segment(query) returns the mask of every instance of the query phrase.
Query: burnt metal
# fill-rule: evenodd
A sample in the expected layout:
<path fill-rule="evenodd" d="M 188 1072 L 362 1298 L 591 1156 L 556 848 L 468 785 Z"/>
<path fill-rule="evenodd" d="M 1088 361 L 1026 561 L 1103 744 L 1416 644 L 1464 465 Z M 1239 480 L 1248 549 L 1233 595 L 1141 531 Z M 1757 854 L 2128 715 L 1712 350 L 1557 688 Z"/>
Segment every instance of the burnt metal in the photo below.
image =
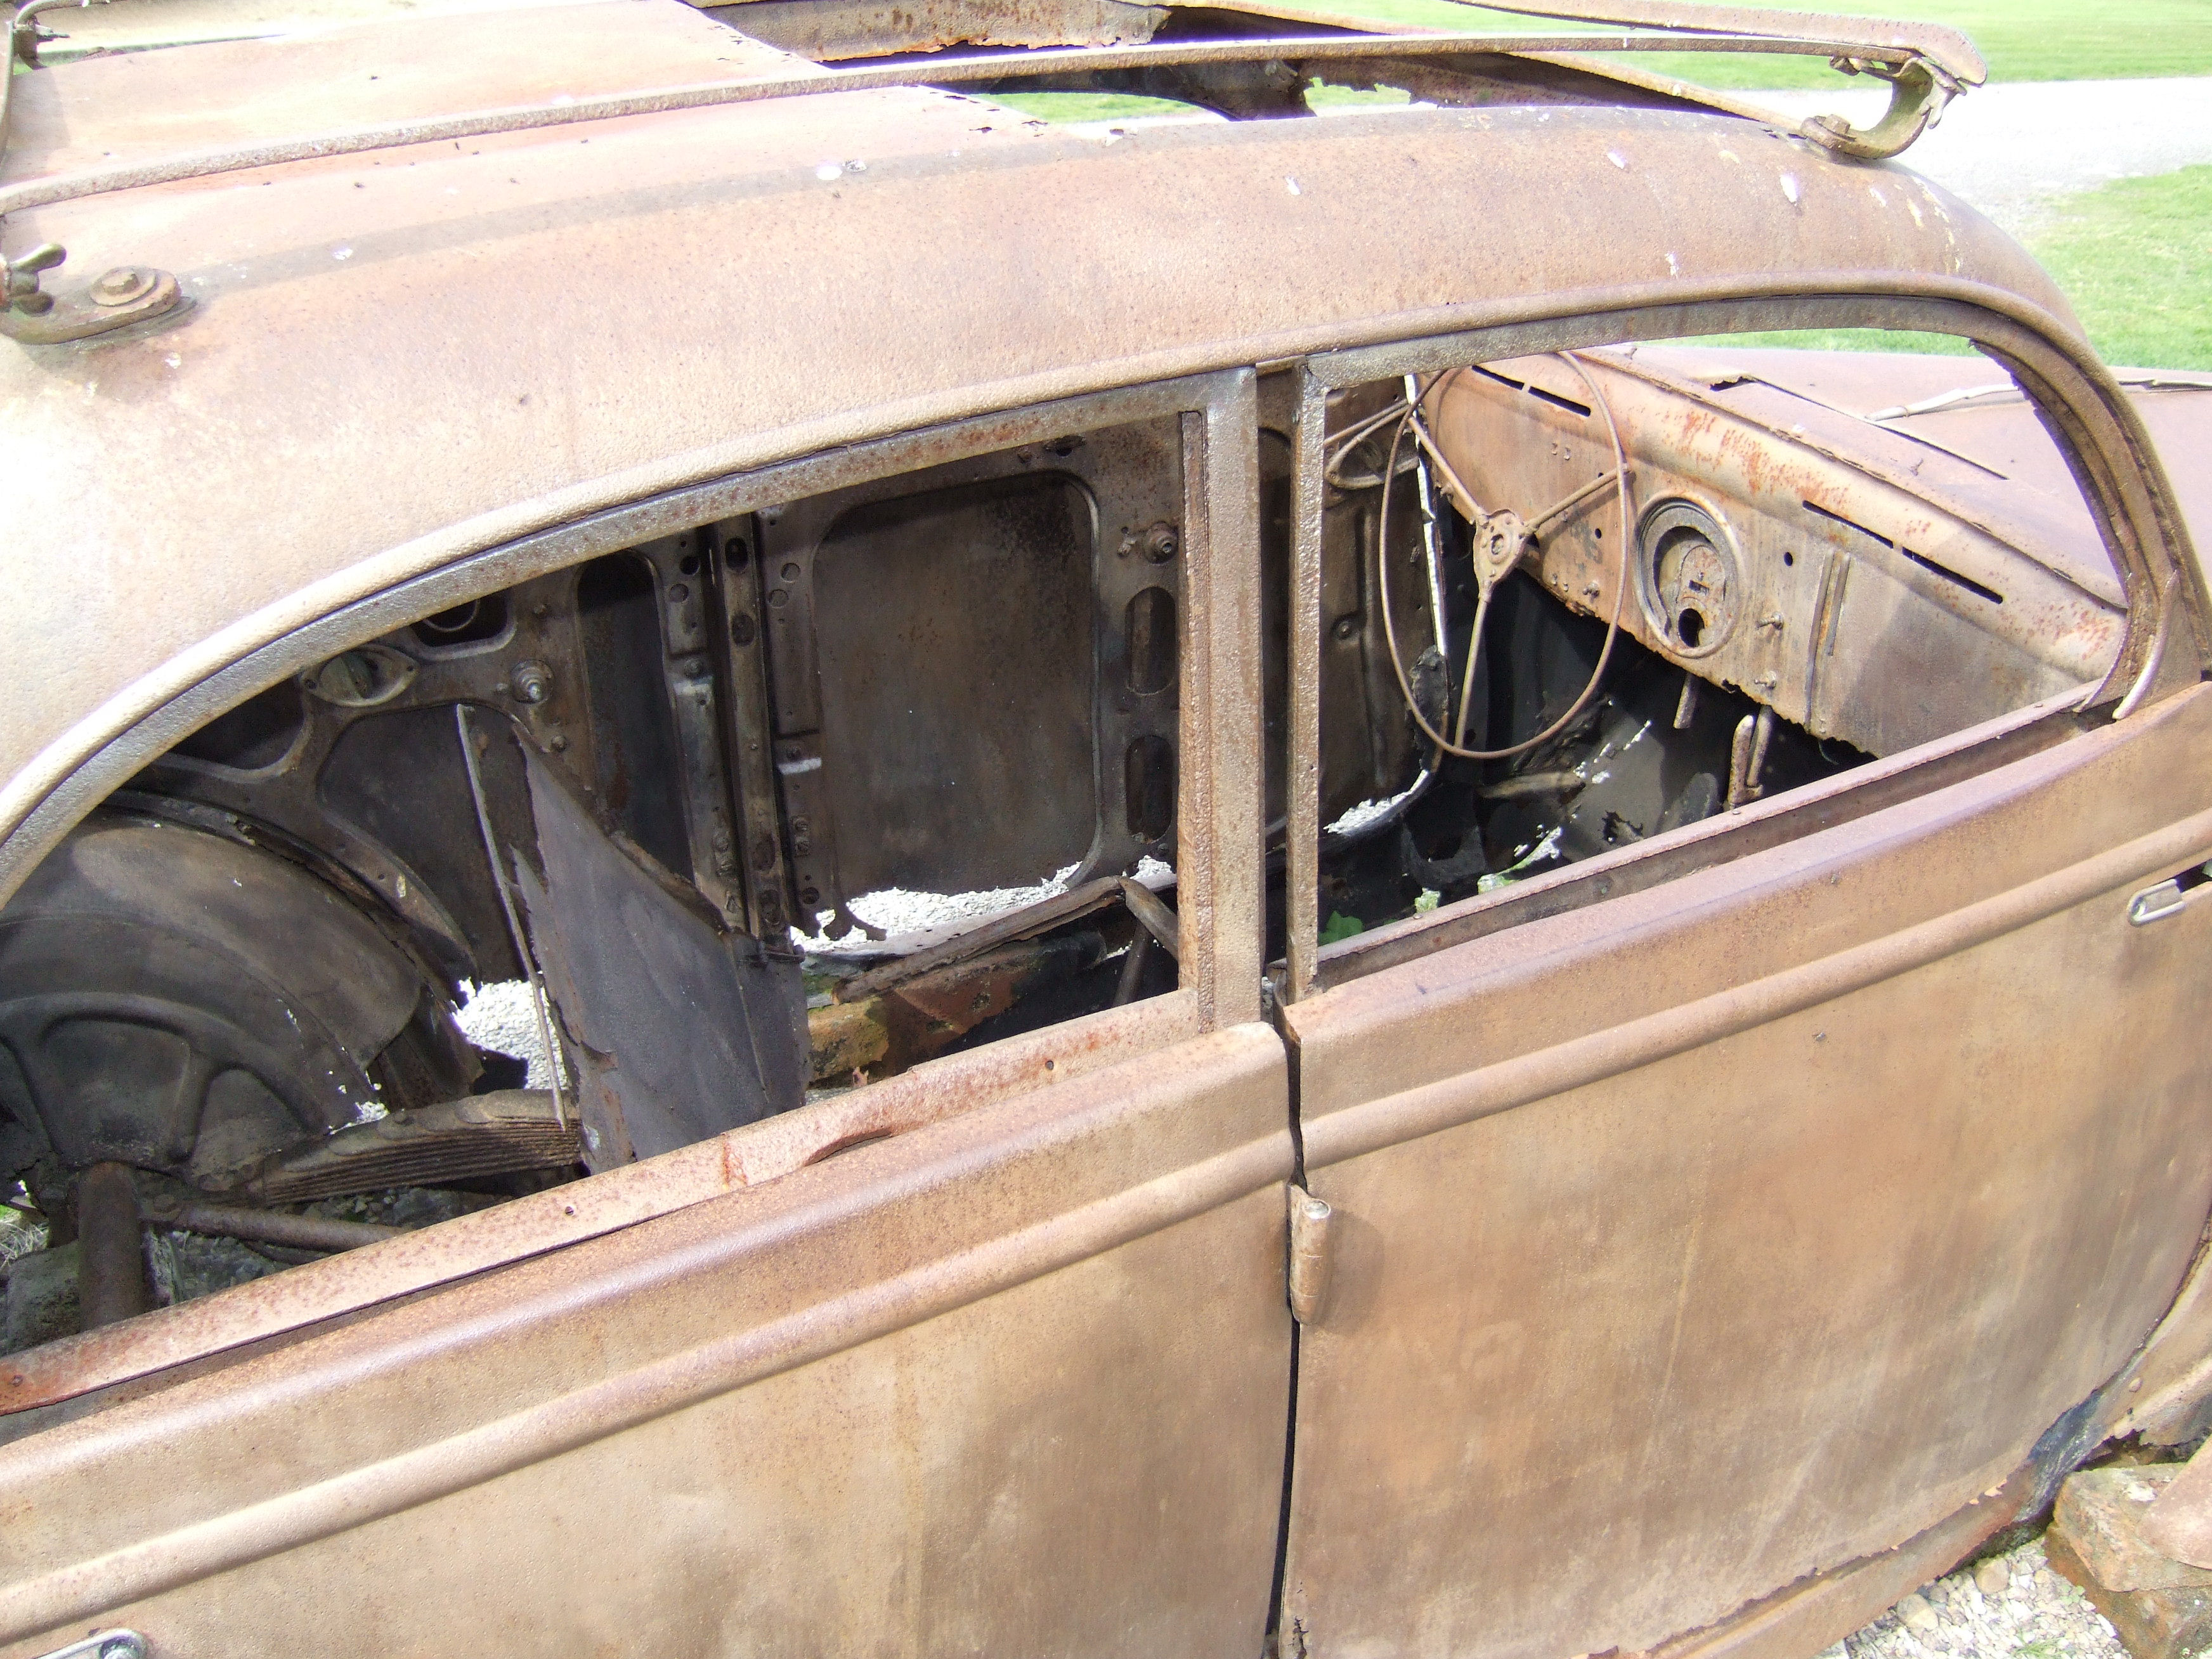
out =
<path fill-rule="evenodd" d="M 1288 690 L 1285 732 L 1287 1000 L 1295 1002 L 1309 994 L 1314 983 L 1320 921 L 1318 859 L 1322 825 L 1323 706 L 1322 678 L 1325 623 L 1322 606 L 1325 576 L 1323 465 L 1328 413 L 1326 388 L 1302 369 L 1297 378 L 1297 399 L 1294 426 L 1292 535 L 1288 583 Z"/>
<path fill-rule="evenodd" d="M 763 940 L 783 939 L 795 913 L 775 771 L 774 722 L 767 665 L 765 591 L 762 580 L 758 522 L 748 515 L 714 527 L 719 538 L 720 624 L 729 642 L 726 740 L 736 796 L 735 854 L 746 907 L 744 930 Z"/>
<path fill-rule="evenodd" d="M 29 1538 L 0 1597 L 0 1640 L 93 1620 L 91 1602 L 140 1601 L 179 1648 L 263 1651 L 298 1613 L 266 1574 L 318 1598 L 340 1577 L 409 1571 L 410 1595 L 386 1606 L 410 1632 L 441 1629 L 476 1646 L 514 1607 L 484 1577 L 485 1562 L 535 1559 L 557 1526 L 575 1455 L 620 1437 L 624 1474 L 600 1485 L 601 1549 L 623 1571 L 585 1598 L 559 1597 L 542 1628 L 562 1650 L 613 1594 L 641 1607 L 681 1593 L 662 1540 L 736 1540 L 794 1502 L 849 1540 L 917 1500 L 942 1536 L 972 1538 L 1006 1503 L 1102 1522 L 1109 1591 L 1039 1599 L 1017 1591 L 1053 1573 L 1066 1529 L 1024 1526 L 988 1564 L 908 1558 L 908 1589 L 986 1589 L 976 1637 L 995 1652 L 1113 1647 L 1136 1606 L 1174 1608 L 1155 1628 L 1206 1653 L 1257 1644 L 1273 1545 L 1290 1321 L 1281 1300 L 1282 1184 L 1291 1164 L 1280 1043 L 1260 1026 L 1187 1042 L 1168 1070 L 1104 1071 L 811 1164 L 784 1181 L 730 1194 L 648 1230 L 552 1254 L 259 1356 L 252 1367 L 274 1385 L 240 1391 L 237 1370 L 194 1378 L 61 1428 L 104 1481 L 125 1419 L 137 1419 L 173 1481 L 90 1520 L 94 1531 Z M 752 1627 L 844 1644 L 889 1614 L 888 1555 L 831 1585 L 785 1570 L 811 1558 L 811 1538 L 779 1528 L 768 1541 L 775 1572 L 733 1607 Z M 431 1547 L 444 1500 L 506 1475 L 522 1482 L 512 1522 L 476 1543 Z M 871 1363 L 881 1339 L 962 1380 L 967 1413 L 912 1412 Z M 0 1475 L 18 1503 L 46 1515 L 74 1477 L 38 1457 L 37 1437 L 0 1449 Z M 1103 1432 L 1128 1451 L 1124 1480 L 1103 1499 L 1076 1475 Z M 1012 1456 L 966 1425 L 1007 1413 L 1030 1423 L 1046 1456 Z M 669 1484 L 732 1494 L 710 1518 L 669 1513 Z M 126 1534 L 139 1546 L 92 1583 L 71 1569 Z M 188 1607 L 210 1572 L 234 1574 L 220 1612 Z M 236 1462 L 239 1447 L 287 1446 L 281 1470 Z M 1161 1346 L 1160 1322 L 1197 1321 L 1206 1340 Z M 918 1490 L 893 1478 L 901 1445 L 931 1470 Z M 197 1404 L 223 1431 L 187 1431 L 173 1413 Z M 337 1651 L 364 1656 L 393 1639 L 390 1624 Z M 1164 1528 L 1153 1495 L 1162 1478 L 1181 1496 Z M 412 1356 L 402 1368 L 362 1361 L 390 1342 Z M 297 1414 L 308 1407 L 349 1434 L 310 1431 Z M 250 1522 L 232 1480 L 260 1481 Z M 837 1430 L 824 1438 L 796 1429 L 824 1411 Z M 343 1534 L 344 1551 L 300 1547 Z"/>
<path fill-rule="evenodd" d="M 70 1170 L 116 1158 L 216 1188 L 234 1182 L 269 1152 L 318 1139 L 380 1103 L 396 1106 L 460 1092 L 473 1076 L 444 1022 L 441 997 L 368 916 L 299 866 L 252 846 L 155 818 L 107 814 L 81 829 L 0 914 L 0 1043 L 14 1062 L 0 1097 L 0 1160 L 15 1174 L 48 1153 Z"/>
<path fill-rule="evenodd" d="M 1287 1300 L 1293 1316 L 1302 1326 L 1318 1322 L 1325 1311 L 1333 1270 L 1334 1214 L 1331 1206 L 1294 1183 L 1287 1187 L 1288 1219 Z"/>
<path fill-rule="evenodd" d="M 2203 1063 L 2193 1048 L 2142 1040 L 2170 1017 L 2110 978 L 2100 981 L 2100 1022 L 2081 1024 L 2084 953 L 2120 951 L 2136 972 L 2196 975 L 2193 941 L 2125 923 L 2128 888 L 2212 842 L 2212 814 L 2179 778 L 2212 739 L 2203 689 L 2156 704 L 2157 727 L 2111 724 L 1930 799 L 1914 812 L 1864 819 L 1764 856 L 1723 884 L 1692 881 L 1533 927 L 1294 1005 L 1307 1187 L 1372 1231 L 1337 1263 L 1334 1318 L 1303 1333 L 1285 1615 L 1345 1644 L 1401 1644 L 1411 1625 L 1498 1651 L 1535 1630 L 1547 1644 L 1641 1650 L 1832 1562 L 1886 1551 L 1990 1491 L 2057 1416 L 2053 1473 L 2087 1453 L 2125 1397 L 2075 1408 L 2127 1363 L 2191 1261 L 2212 1187 L 2192 1109 L 2178 1107 L 2123 1149 L 2109 1139 L 2109 1114 L 2142 1098 L 2147 1059 L 2163 1088 L 2191 1089 Z M 1374 1461 L 1409 1443 L 1475 1445 L 1498 1472 L 1558 1466 L 1584 1397 L 1605 1399 L 1623 1474 L 1584 1508 L 1561 1486 L 1527 1542 L 1436 1525 L 1493 1483 L 1458 1468 L 1378 1489 Z M 1814 1449 L 1783 1420 L 1798 1379 L 1830 1377 L 1844 1330 L 1859 1369 L 1841 1387 L 1898 1390 L 1899 1413 L 1854 1401 Z M 2040 1146 L 1954 1167 L 1935 1148 L 1977 1143 L 2063 1072 L 2039 1121 L 2095 1169 L 2054 1174 Z M 1948 1043 L 1899 1043 L 1934 1009 L 1988 1035 L 1996 1094 L 1922 1086 Z M 1559 1571 L 1566 1540 L 1620 1514 L 1625 1498 L 1644 1519 L 1631 1560 Z M 2122 1224 L 2129 1269 L 2076 1262 L 2077 1241 L 2112 1241 L 2117 1210 L 2155 1192 L 2164 1224 Z M 1584 1392 L 1564 1358 L 1600 1340 L 1644 1382 Z M 1932 1219 L 1920 1207 L 1931 1158 L 1978 1200 Z M 1768 1519 L 1751 1563 L 1727 1528 L 1753 1495 Z M 1969 1377 L 1960 1359 L 1996 1344 L 2013 1358 Z M 1923 1287 L 1909 1317 L 1889 1295 L 1894 1271 Z M 1496 1340 L 1504 1308 L 1534 1322 Z M 1419 1607 L 1389 1585 L 1409 1565 Z M 1822 1502 L 1794 1502 L 1817 1468 Z M 1660 1559 L 1696 1569 L 1651 1575 Z"/>
<path fill-rule="evenodd" d="M 150 1206 L 145 1218 L 151 1223 L 180 1231 L 317 1251 L 341 1251 L 359 1248 L 399 1236 L 402 1229 L 322 1217 L 189 1202 Z"/>
<path fill-rule="evenodd" d="M 559 1039 L 575 1079 L 586 1165 L 595 1170 L 672 1150 L 800 1103 L 805 1080 L 804 991 L 795 956 L 771 953 L 749 937 L 732 933 L 694 890 L 611 843 L 540 757 L 521 750 L 532 840 L 502 844 L 557 1018 Z"/>
<path fill-rule="evenodd" d="M 631 1165 L 459 1218 L 425 1234 L 418 1250 L 311 1264 L 286 1275 L 279 1285 L 184 1304 L 147 1320 L 12 1356 L 0 1372 L 0 1441 L 37 1431 L 67 1401 L 126 1386 L 156 1371 L 216 1360 L 217 1357 L 456 1281 L 520 1259 L 605 1235 L 745 1188 L 769 1183 L 818 1160 L 825 1148 L 915 1131 L 1054 1082 L 1065 1082 L 1188 1042 L 1199 1035 L 1193 996 L 1174 992 L 1091 1019 L 1011 1036 L 954 1064 L 930 1066 L 756 1123 L 647 1164 Z"/>
<path fill-rule="evenodd" d="M 839 982 L 835 992 L 840 1001 L 856 1001 L 891 989 L 910 979 L 1018 939 L 1032 938 L 1104 908 L 1120 897 L 1120 883 L 1115 877 L 1100 877 L 1054 896 L 1012 909 Z"/>
<path fill-rule="evenodd" d="M 1124 757 L 1150 740 L 1174 738 L 1176 699 L 1173 656 L 1146 644 L 1182 598 L 1180 453 L 1172 422 L 1068 431 L 1000 453 L 799 501 L 757 519 L 757 573 L 775 712 L 775 752 L 800 924 L 883 887 L 940 891 L 1027 885 L 1073 867 L 1073 883 L 1127 868 L 1140 855 L 1172 856 L 1169 830 L 1132 809 Z"/>
<path fill-rule="evenodd" d="M 1353 936 L 1329 948 L 1316 977 L 1322 987 L 1343 984 L 1390 966 L 1411 963 L 1444 945 L 1481 939 L 1534 921 L 1653 888 L 1895 806 L 2059 745 L 2086 729 L 2071 695 L 2035 706 L 1885 763 L 1874 763 L 1730 816 L 1711 817 L 1683 836 L 1656 845 L 1637 843 L 1412 921 Z"/>
<path fill-rule="evenodd" d="M 101 1161 L 88 1167 L 75 1183 L 73 1199 L 80 1251 L 78 1283 L 81 1328 L 92 1331 L 137 1316 L 153 1305 L 140 1233 L 141 1207 L 132 1174 L 125 1164 Z"/>

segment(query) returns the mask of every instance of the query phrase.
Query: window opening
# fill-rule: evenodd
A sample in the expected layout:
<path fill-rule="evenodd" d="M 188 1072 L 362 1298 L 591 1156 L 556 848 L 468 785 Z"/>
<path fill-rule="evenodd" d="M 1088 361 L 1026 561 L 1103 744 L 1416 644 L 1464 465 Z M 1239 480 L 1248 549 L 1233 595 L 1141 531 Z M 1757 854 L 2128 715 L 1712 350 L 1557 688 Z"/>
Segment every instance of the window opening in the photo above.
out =
<path fill-rule="evenodd" d="M 790 495 L 416 617 L 219 717 L 147 768 L 54 854 L 0 916 L 0 1261 L 9 1352 L 696 1143 L 810 1103 L 823 1104 L 822 1156 L 882 1133 L 833 1103 L 925 1062 L 1123 1008 L 1122 1035 L 1033 1055 L 1038 1079 L 1194 1032 L 1184 963 L 1177 878 L 1189 527 L 1190 387 L 1113 394 L 1115 417 L 988 453 L 915 445 L 923 463 Z M 73 998 L 61 1022 L 39 1013 L 58 986 Z"/>
<path fill-rule="evenodd" d="M 1318 402 L 1320 811 L 1312 928 L 1322 951 L 1433 912 L 1499 903 L 1508 890 L 1645 844 L 2097 681 L 2117 657 L 2126 626 L 2123 592 L 2069 471 L 2026 400 L 1985 398 L 1990 368 L 1939 351 L 1901 358 L 1672 342 L 1522 357 L 1315 392 Z"/>

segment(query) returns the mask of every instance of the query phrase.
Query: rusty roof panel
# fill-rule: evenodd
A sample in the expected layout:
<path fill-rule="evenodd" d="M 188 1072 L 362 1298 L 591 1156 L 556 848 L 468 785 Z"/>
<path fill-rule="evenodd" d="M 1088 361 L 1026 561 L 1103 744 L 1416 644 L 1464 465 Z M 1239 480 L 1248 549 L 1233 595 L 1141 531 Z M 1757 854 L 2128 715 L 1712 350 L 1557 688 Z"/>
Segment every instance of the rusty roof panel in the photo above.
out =
<path fill-rule="evenodd" d="M 289 134 L 432 117 L 453 112 L 611 94 L 648 86 L 807 72 L 812 66 L 739 34 L 678 0 L 570 0 L 566 3 L 456 15 L 409 16 L 304 31 L 276 39 L 238 40 L 160 51 L 118 52 L 22 77 L 13 89 L 9 137 L 0 179 L 14 180 Z"/>
<path fill-rule="evenodd" d="M 176 271 L 193 304 L 177 322 L 78 346 L 15 349 L 0 358 L 0 415 L 15 438 L 0 532 L 0 575 L 52 623 L 25 629 L 14 696 L 0 715 L 0 775 L 15 775 L 81 721 L 80 745 L 291 626 L 481 546 L 751 464 L 994 407 L 1437 327 L 1497 300 L 1645 284 L 1825 273 L 1879 289 L 1887 273 L 1978 279 L 2069 318 L 2059 294 L 2013 241 L 1948 194 L 1893 165 L 1849 163 L 1742 120 L 1668 112 L 1514 107 L 1151 129 L 1109 142 L 1051 130 L 958 95 L 907 89 L 687 111 L 313 162 L 86 199 L 17 215 L 15 235 L 68 244 L 89 269 L 125 261 Z M 169 59 L 230 63 L 224 46 L 174 49 Z"/>

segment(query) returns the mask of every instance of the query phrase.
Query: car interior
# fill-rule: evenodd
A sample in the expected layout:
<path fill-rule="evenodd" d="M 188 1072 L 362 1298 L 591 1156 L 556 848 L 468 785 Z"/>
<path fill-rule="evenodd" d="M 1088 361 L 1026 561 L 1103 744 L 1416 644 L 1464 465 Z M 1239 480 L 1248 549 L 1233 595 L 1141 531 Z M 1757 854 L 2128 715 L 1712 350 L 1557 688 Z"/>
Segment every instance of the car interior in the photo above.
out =
<path fill-rule="evenodd" d="M 9 1352 L 694 1143 L 1011 1036 L 1162 997 L 1179 984 L 1176 830 L 1189 491 L 1179 416 L 1087 424 L 1039 442 L 958 454 L 702 523 L 428 614 L 260 691 L 177 744 L 72 833 L 0 915 L 0 1212 Z M 1270 986 L 1285 999 L 1291 868 L 1315 870 L 1321 987 L 1358 975 L 1376 939 L 1436 949 L 1579 867 L 1728 823 L 1774 798 L 2094 684 L 2120 648 L 2124 596 L 2058 448 L 2004 369 L 1942 340 L 1907 356 L 1707 338 L 1514 358 L 1328 389 L 1318 474 L 1319 842 L 1292 859 L 1287 787 L 1299 369 L 1261 376 L 1259 453 Z M 88 1279 L 88 1172 L 121 1164 L 147 1234 L 144 1280 L 120 1292 Z"/>

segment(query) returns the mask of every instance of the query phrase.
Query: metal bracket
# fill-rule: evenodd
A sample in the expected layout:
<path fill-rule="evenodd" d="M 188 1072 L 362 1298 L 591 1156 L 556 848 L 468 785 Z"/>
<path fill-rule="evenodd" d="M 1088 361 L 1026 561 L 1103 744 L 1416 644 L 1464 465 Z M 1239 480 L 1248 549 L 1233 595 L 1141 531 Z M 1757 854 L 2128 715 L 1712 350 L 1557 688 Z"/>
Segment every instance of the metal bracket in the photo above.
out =
<path fill-rule="evenodd" d="M 1331 1206 L 1294 1184 L 1287 1188 L 1289 1215 L 1287 1279 L 1287 1299 L 1294 1317 L 1300 1325 L 1314 1324 L 1324 1310 L 1331 1281 L 1333 1261 L 1330 1241 L 1334 1212 Z"/>
<path fill-rule="evenodd" d="M 1839 115 L 1810 117 L 1799 129 L 1802 136 L 1822 147 L 1858 160 L 1886 159 L 1901 153 L 1938 120 L 1950 100 L 1963 89 L 1960 82 L 1925 58 L 1916 58 L 1902 65 L 1841 57 L 1832 60 L 1834 68 L 1846 74 L 1868 74 L 1890 82 L 1890 103 L 1882 118 L 1870 128 L 1857 129 Z"/>
<path fill-rule="evenodd" d="M 48 242 L 16 258 L 3 260 L 5 308 L 0 311 L 0 334 L 26 344 L 58 343 L 91 337 L 164 314 L 177 307 L 182 297 L 179 283 L 169 272 L 129 265 L 109 270 L 77 293 L 58 296 L 42 289 L 42 274 L 62 265 L 67 256 L 64 247 Z"/>
<path fill-rule="evenodd" d="M 42 1656 L 40 1659 L 146 1659 L 149 1649 L 143 1636 L 125 1628 L 99 1632 Z"/>

